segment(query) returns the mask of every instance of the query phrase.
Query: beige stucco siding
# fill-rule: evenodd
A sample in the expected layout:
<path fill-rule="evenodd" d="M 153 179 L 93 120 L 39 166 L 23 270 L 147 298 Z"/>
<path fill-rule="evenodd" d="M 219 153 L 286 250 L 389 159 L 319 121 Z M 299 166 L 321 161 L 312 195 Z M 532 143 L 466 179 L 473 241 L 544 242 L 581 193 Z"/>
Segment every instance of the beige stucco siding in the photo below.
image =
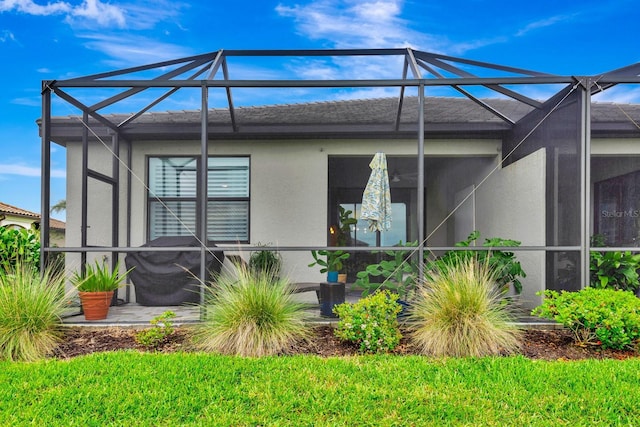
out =
<path fill-rule="evenodd" d="M 250 242 L 253 246 L 259 243 L 281 246 L 321 246 L 326 244 L 328 175 L 328 158 L 334 155 L 372 155 L 379 150 L 391 155 L 416 155 L 416 140 L 393 141 L 381 140 L 317 140 L 285 141 L 210 141 L 209 155 L 249 155 L 251 160 L 251 178 Z M 147 156 L 200 155 L 200 141 L 139 141 L 133 143 L 132 160 L 131 247 L 146 243 L 147 223 Z M 111 236 L 111 197 L 109 187 L 103 184 L 92 184 L 89 193 L 89 219 L 88 244 L 93 245 L 109 245 Z M 69 144 L 67 148 L 69 166 L 67 196 L 68 209 L 67 220 L 68 246 L 80 246 L 81 158 L 80 144 Z M 425 156 L 497 156 L 499 140 L 452 140 L 434 141 L 425 141 Z M 284 252 L 285 270 L 294 281 L 319 281 L 324 278 L 317 270 L 308 268 L 311 257 L 308 251 L 298 252 Z M 111 174 L 111 154 L 105 149 L 93 144 L 88 164 L 103 174 Z M 120 209 L 120 246 L 126 246 L 126 187 L 126 168 L 121 166 Z M 123 149 L 122 158 L 126 158 L 126 149 Z"/>

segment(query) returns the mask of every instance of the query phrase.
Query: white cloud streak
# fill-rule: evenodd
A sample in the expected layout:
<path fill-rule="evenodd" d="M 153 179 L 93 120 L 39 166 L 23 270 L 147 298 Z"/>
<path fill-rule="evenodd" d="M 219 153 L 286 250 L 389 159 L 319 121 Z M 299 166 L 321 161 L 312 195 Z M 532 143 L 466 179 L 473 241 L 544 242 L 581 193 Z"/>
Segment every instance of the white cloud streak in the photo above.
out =
<path fill-rule="evenodd" d="M 142 36 L 110 34 L 102 33 L 92 33 L 79 36 L 87 41 L 83 45 L 89 49 L 101 52 L 112 59 L 105 61 L 109 66 L 118 67 L 123 67 L 135 64 L 139 64 L 152 63 L 165 60 L 178 58 L 191 55 L 192 53 L 189 49 L 182 46 L 160 42 Z"/>
<path fill-rule="evenodd" d="M 11 100 L 11 103 L 17 105 L 27 106 L 32 107 L 37 107 L 41 106 L 41 98 L 37 97 L 30 98 L 28 97 L 21 97 L 19 98 L 15 98 Z"/>
<path fill-rule="evenodd" d="M 576 15 L 574 14 L 572 15 L 558 15 L 546 18 L 532 22 L 528 24 L 523 28 L 518 31 L 515 35 L 519 37 L 523 36 L 533 31 L 563 23 L 568 21 L 573 20 Z"/>
<path fill-rule="evenodd" d="M 41 177 L 41 171 L 40 167 L 36 167 L 24 165 L 16 164 L 0 164 L 0 176 L 7 175 L 14 175 L 28 177 Z M 56 169 L 51 169 L 51 178 L 66 178 L 66 173 L 64 170 Z"/>
<path fill-rule="evenodd" d="M 280 3 L 276 8 L 276 12 L 285 17 L 293 18 L 297 25 L 300 34 L 315 40 L 324 39 L 334 44 L 336 48 L 356 48 L 405 47 L 412 43 L 423 41 L 429 37 L 409 29 L 406 21 L 400 17 L 402 9 L 403 2 L 399 0 L 379 0 L 350 2 L 345 6 L 345 2 L 337 0 L 320 0 L 304 5 L 287 6 Z"/>
<path fill-rule="evenodd" d="M 48 3 L 45 5 L 40 5 L 30 0 L 0 0 L 0 12 L 12 11 L 14 10 L 21 13 L 32 15 L 43 16 L 69 13 L 73 8 L 69 3 L 57 1 L 59 2 Z"/>
<path fill-rule="evenodd" d="M 124 28 L 127 22 L 125 10 L 118 6 L 98 0 L 84 0 L 80 5 L 74 6 L 69 3 L 62 1 L 49 2 L 45 5 L 40 5 L 31 0 L 0 0 L 0 12 L 14 12 L 36 16 L 46 16 L 63 15 L 68 23 L 83 26 L 87 25 L 105 27 L 113 27 Z"/>
<path fill-rule="evenodd" d="M 103 3 L 99 0 L 85 0 L 80 6 L 73 8 L 67 16 L 67 20 L 71 23 L 78 20 L 96 23 L 100 26 L 104 27 L 115 26 L 119 28 L 126 28 L 127 20 L 125 16 L 125 11 L 121 8 L 108 3 Z"/>
<path fill-rule="evenodd" d="M 189 5 L 179 2 L 162 0 L 148 1 L 138 1 L 134 3 L 120 4 L 98 0 L 84 0 L 78 5 L 72 5 L 68 2 L 60 1 L 49 2 L 45 5 L 38 4 L 31 0 L 0 0 L 0 12 L 13 12 L 36 16 L 51 16 L 62 15 L 67 23 L 73 27 L 86 29 L 98 27 L 104 28 L 135 29 L 149 29 L 154 27 L 157 23 L 168 19 L 177 15 L 178 11 Z"/>
<path fill-rule="evenodd" d="M 17 41 L 15 37 L 14 33 L 8 30 L 4 30 L 0 31 L 0 43 L 11 42 L 9 41 L 15 42 Z"/>

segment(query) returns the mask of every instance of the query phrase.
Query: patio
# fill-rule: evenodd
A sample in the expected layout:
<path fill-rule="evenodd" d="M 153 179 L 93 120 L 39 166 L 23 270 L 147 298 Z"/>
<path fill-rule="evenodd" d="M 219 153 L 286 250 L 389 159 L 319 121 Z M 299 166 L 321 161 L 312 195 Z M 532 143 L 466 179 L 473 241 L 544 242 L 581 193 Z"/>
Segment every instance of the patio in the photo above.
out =
<path fill-rule="evenodd" d="M 144 306 L 134 303 L 126 303 L 121 305 L 110 307 L 108 317 L 103 320 L 89 321 L 85 320 L 78 307 L 74 307 L 63 320 L 64 326 L 101 327 L 115 326 L 120 327 L 143 327 L 150 326 L 150 321 L 168 310 L 172 311 L 176 314 L 174 325 L 194 324 L 200 321 L 200 312 L 198 307 L 194 306 Z M 320 307 L 314 290 L 297 293 L 298 300 L 309 304 L 308 310 L 310 321 L 315 324 L 336 324 L 339 319 L 320 316 Z M 531 316 L 524 310 L 520 310 L 517 316 L 517 324 L 524 329 L 549 329 L 562 328 L 559 324 L 543 319 Z M 361 291 L 351 289 L 346 292 L 345 302 L 355 303 L 361 298 Z"/>
<path fill-rule="evenodd" d="M 196 306 L 144 306 L 134 303 L 126 303 L 124 304 L 110 307 L 108 317 L 103 320 L 87 321 L 79 310 L 79 307 L 74 307 L 69 313 L 62 323 L 68 326 L 127 326 L 136 327 L 149 326 L 151 320 L 168 310 L 173 311 L 176 315 L 173 324 L 186 324 L 200 322 L 200 309 Z M 313 323 L 332 323 L 338 320 L 320 316 L 319 306 L 315 291 L 311 290 L 297 293 L 296 298 L 300 301 L 309 304 L 309 314 Z M 345 296 L 345 302 L 356 302 L 361 296 L 361 290 L 348 290 Z"/>

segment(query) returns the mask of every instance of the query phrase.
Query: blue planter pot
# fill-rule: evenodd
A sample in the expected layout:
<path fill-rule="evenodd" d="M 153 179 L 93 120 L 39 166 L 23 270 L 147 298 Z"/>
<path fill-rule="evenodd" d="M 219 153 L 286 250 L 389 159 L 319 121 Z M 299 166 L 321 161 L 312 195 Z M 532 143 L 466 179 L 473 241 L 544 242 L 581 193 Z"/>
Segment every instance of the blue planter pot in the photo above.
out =
<path fill-rule="evenodd" d="M 328 272 L 327 273 L 327 282 L 332 283 L 334 283 L 338 282 L 338 271 L 330 271 Z"/>

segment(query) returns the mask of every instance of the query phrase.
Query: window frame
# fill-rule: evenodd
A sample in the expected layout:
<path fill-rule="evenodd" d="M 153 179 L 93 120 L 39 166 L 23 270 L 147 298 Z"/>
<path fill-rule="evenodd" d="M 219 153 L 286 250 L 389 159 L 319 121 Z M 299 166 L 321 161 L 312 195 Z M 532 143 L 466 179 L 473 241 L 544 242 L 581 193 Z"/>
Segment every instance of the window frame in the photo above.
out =
<path fill-rule="evenodd" d="M 200 228 L 200 219 L 197 214 L 200 208 L 198 201 L 198 190 L 201 186 L 200 169 L 203 163 L 200 155 L 187 155 L 181 154 L 175 155 L 146 155 L 146 186 L 145 190 L 146 194 L 146 241 L 150 242 L 152 234 L 152 219 L 151 211 L 153 202 L 161 201 L 163 202 L 170 201 L 195 202 L 196 215 L 195 216 L 195 235 Z M 151 163 L 152 159 L 163 159 L 167 159 L 171 158 L 192 159 L 196 161 L 196 192 L 194 196 L 185 197 L 167 196 L 160 196 L 152 195 L 151 190 L 152 185 L 151 180 Z M 250 243 L 251 223 L 251 155 L 209 155 L 207 158 L 207 166 L 210 159 L 223 158 L 228 158 L 247 159 L 248 165 L 247 197 L 214 197 L 207 195 L 206 201 L 207 205 L 212 202 L 247 202 L 247 214 L 246 239 L 240 240 L 218 240 L 208 239 L 217 243 Z M 207 227 L 207 237 L 211 233 Z"/>

